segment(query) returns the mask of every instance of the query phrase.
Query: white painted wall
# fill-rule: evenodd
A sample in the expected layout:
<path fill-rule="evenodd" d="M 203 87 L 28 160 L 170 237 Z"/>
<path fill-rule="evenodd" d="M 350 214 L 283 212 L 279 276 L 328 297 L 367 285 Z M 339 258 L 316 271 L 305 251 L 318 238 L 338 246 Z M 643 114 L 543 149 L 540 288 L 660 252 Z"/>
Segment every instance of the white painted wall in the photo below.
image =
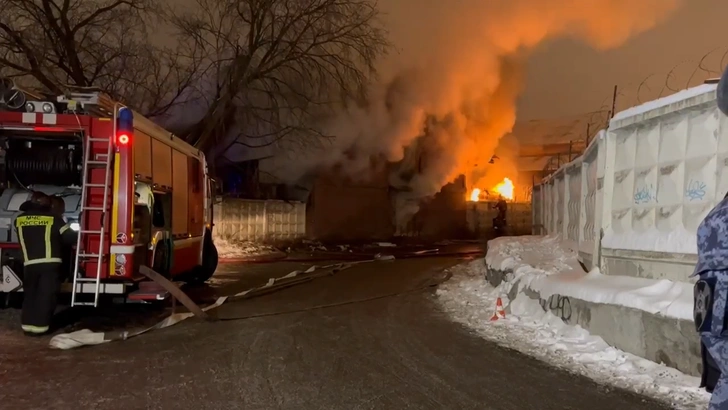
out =
<path fill-rule="evenodd" d="M 566 245 L 576 251 L 587 267 L 600 266 L 605 273 L 620 274 L 687 280 L 695 259 L 697 227 L 707 213 L 728 192 L 728 119 L 720 114 L 715 101 L 715 85 L 702 85 L 619 113 L 613 118 L 607 131 L 602 131 L 590 144 L 584 154 L 542 181 L 537 190 L 542 197 L 533 201 L 534 220 L 542 220 L 546 235 L 561 235 Z"/>

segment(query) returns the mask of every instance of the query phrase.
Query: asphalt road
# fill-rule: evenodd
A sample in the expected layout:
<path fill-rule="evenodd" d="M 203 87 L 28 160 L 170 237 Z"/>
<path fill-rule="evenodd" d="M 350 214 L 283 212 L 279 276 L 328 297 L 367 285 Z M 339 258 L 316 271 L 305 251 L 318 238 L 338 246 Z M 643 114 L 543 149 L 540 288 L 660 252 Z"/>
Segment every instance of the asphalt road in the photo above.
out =
<path fill-rule="evenodd" d="M 48 350 L 47 339 L 26 339 L 5 327 L 0 332 L 0 407 L 10 409 L 168 409 L 172 410 L 275 409 L 408 409 L 559 410 L 574 409 L 605 410 L 623 409 L 640 410 L 669 408 L 637 395 L 602 387 L 585 378 L 557 370 L 531 358 L 480 339 L 466 329 L 448 320 L 436 305 L 431 290 L 313 310 L 317 306 L 370 298 L 419 286 L 446 267 L 459 262 L 453 258 L 427 258 L 363 264 L 330 277 L 251 300 L 224 305 L 218 313 L 221 318 L 264 315 L 244 320 L 204 323 L 192 320 L 130 340 L 65 352 Z M 232 267 L 227 266 L 219 276 L 236 276 Z M 293 310 L 302 312 L 275 314 Z"/>

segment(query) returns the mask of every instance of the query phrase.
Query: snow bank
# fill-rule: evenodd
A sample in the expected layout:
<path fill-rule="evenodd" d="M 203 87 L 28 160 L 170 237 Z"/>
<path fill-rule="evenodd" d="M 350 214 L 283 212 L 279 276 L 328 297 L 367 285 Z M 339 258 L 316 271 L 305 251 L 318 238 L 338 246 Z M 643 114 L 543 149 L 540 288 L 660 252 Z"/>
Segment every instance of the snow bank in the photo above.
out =
<path fill-rule="evenodd" d="M 549 312 L 544 312 L 538 302 L 521 293 L 509 304 L 510 312 L 506 319 L 493 322 L 489 320 L 493 314 L 496 298 L 507 293 L 504 285 L 496 289 L 483 283 L 484 267 L 481 259 L 453 268 L 453 279 L 440 286 L 437 292 L 438 301 L 451 318 L 475 330 L 485 338 L 538 358 L 553 365 L 590 377 L 598 382 L 623 388 L 671 402 L 678 409 L 706 409 L 710 395 L 699 388 L 700 380 L 663 365 L 652 362 L 609 346 L 602 338 L 593 335 L 579 326 L 570 326 Z"/>
<path fill-rule="evenodd" d="M 717 88 L 717 84 L 704 84 L 699 86 L 693 87 L 668 96 L 639 105 L 617 113 L 611 120 L 610 123 L 639 115 L 682 101 L 702 95 L 707 93 L 711 93 L 715 94 Z"/>
<path fill-rule="evenodd" d="M 518 237 L 501 237 L 488 242 L 488 251 L 486 257 L 486 263 L 495 269 L 516 271 L 520 268 L 528 267 L 529 270 L 547 273 L 553 273 L 571 270 L 578 265 L 575 252 L 560 247 L 560 237 L 556 236 L 551 237 L 531 236 L 520 236 Z"/>
<path fill-rule="evenodd" d="M 679 227 L 670 232 L 660 232 L 656 229 L 652 229 L 644 232 L 633 232 L 617 234 L 610 230 L 606 232 L 602 240 L 602 246 L 611 249 L 624 249 L 644 251 L 690 254 L 697 254 L 697 236 L 696 232 L 688 232 L 684 227 Z"/>
<path fill-rule="evenodd" d="M 693 302 L 692 287 L 691 283 L 612 275 L 602 275 L 597 268 L 586 274 L 577 261 L 575 253 L 560 246 L 559 237 L 546 237 L 528 236 L 526 237 L 503 237 L 489 242 L 486 262 L 491 268 L 503 271 L 511 270 L 514 274 L 506 286 L 512 286 L 516 283 L 536 291 L 544 300 L 555 294 L 571 297 L 589 302 L 624 306 L 676 319 L 693 320 Z"/>
<path fill-rule="evenodd" d="M 264 255 L 272 253 L 276 251 L 275 248 L 268 246 L 246 241 L 238 242 L 233 242 L 218 238 L 214 240 L 220 258 L 236 258 L 260 255 Z"/>

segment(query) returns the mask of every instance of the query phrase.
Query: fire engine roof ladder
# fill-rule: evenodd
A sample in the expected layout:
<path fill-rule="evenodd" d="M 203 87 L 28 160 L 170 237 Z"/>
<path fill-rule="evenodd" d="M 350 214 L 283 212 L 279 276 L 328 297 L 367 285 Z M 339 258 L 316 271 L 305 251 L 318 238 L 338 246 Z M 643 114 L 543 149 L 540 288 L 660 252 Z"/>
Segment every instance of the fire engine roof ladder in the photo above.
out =
<path fill-rule="evenodd" d="M 109 209 L 114 142 L 114 138 L 94 138 L 88 135 L 84 143 L 84 153 L 81 200 L 81 213 L 79 219 L 79 228 L 77 241 L 71 306 L 98 306 L 101 283 L 101 277 L 104 258 L 106 226 L 105 218 Z M 99 230 L 87 230 L 85 221 L 89 219 L 85 217 L 85 211 L 96 211 L 101 212 L 101 226 Z M 88 207 L 89 189 L 103 188 L 103 198 L 101 207 Z M 96 260 L 96 277 L 79 277 L 81 265 L 84 261 L 88 262 Z M 97 253 L 87 253 L 84 247 L 85 239 L 90 236 L 99 236 L 99 242 Z M 93 183 L 89 181 L 90 172 L 91 168 L 104 168 L 104 183 Z M 93 283 L 93 302 L 79 301 L 77 295 L 85 293 L 84 288 L 85 283 Z M 105 157 L 95 158 L 92 151 L 93 143 L 104 142 L 108 144 Z M 115 103 L 113 109 L 113 135 L 116 135 L 118 109 L 122 108 L 121 104 Z M 84 105 L 93 105 L 99 100 L 89 99 Z M 74 96 L 74 100 L 81 99 L 80 96 Z M 108 263 L 113 263 L 109 259 Z"/>

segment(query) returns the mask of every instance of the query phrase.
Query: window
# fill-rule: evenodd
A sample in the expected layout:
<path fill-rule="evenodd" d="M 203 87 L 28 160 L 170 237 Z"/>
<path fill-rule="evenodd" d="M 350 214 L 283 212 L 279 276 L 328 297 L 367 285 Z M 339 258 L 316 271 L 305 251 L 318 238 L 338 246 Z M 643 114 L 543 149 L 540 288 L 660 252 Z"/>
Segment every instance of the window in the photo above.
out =
<path fill-rule="evenodd" d="M 154 201 L 152 219 L 152 225 L 156 228 L 171 230 L 171 200 L 172 195 L 168 193 L 154 193 Z"/>

